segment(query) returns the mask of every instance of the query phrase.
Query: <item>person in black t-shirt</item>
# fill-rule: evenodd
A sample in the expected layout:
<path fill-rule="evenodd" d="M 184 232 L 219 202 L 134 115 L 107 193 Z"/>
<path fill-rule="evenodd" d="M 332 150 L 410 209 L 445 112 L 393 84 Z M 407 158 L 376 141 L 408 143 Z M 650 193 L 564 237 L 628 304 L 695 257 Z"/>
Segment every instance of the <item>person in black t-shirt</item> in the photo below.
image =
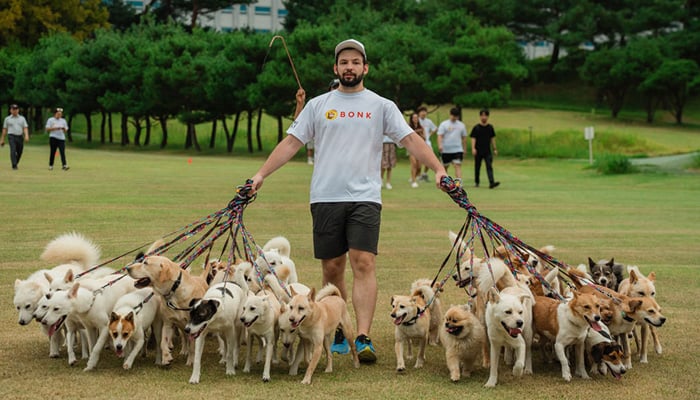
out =
<path fill-rule="evenodd" d="M 489 188 L 492 189 L 500 185 L 500 182 L 494 180 L 492 164 L 493 155 L 498 155 L 495 138 L 496 134 L 492 125 L 488 123 L 490 113 L 488 109 L 483 109 L 479 111 L 480 123 L 475 125 L 470 133 L 472 148 L 472 153 L 474 157 L 475 186 L 478 187 L 480 182 L 480 172 L 482 160 L 485 161 L 487 174 L 489 181 Z"/>

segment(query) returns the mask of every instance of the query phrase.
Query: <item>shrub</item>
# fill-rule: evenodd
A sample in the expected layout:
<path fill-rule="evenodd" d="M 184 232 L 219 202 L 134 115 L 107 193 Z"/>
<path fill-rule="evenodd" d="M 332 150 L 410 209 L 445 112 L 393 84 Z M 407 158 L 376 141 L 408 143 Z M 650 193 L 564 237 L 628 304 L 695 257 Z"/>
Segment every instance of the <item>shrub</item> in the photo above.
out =
<path fill-rule="evenodd" d="M 623 174 L 636 172 L 637 170 L 631 163 L 627 156 L 616 154 L 609 154 L 598 157 L 594 166 L 599 172 L 606 175 Z"/>

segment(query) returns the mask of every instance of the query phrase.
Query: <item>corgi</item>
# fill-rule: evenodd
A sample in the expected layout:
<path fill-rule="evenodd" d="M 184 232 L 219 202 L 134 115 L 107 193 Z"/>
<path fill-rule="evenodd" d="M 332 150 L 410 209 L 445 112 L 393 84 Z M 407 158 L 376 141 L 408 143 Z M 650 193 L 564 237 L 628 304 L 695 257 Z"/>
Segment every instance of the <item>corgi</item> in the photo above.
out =
<path fill-rule="evenodd" d="M 147 333 L 150 329 L 155 338 L 156 345 L 159 349 L 162 329 L 162 322 L 159 313 L 161 298 L 155 294 L 151 288 L 142 288 L 121 297 L 116 303 L 110 315 L 109 326 L 109 335 L 112 340 L 112 345 L 117 356 L 121 358 L 125 356 L 125 351 L 130 348 L 122 365 L 123 369 L 130 370 L 136 357 L 142 349 L 148 338 Z M 156 351 L 155 364 L 161 365 L 161 351 Z"/>

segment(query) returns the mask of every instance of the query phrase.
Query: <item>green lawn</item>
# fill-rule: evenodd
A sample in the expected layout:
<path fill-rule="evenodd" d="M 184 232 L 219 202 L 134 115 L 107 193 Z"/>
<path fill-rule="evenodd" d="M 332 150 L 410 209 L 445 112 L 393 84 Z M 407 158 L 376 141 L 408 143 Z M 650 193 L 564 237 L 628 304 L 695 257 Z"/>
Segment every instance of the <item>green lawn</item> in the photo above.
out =
<path fill-rule="evenodd" d="M 207 346 L 200 385 L 187 384 L 191 369 L 180 355 L 169 369 L 154 366 L 151 359 L 137 359 L 133 371 L 123 371 L 113 354 L 105 350 L 96 371 L 84 374 L 85 360 L 69 368 L 64 353 L 60 359 L 48 359 L 48 343 L 36 324 L 18 326 L 12 302 L 14 280 L 46 266 L 38 258 L 45 244 L 61 232 L 80 231 L 101 245 L 104 260 L 144 244 L 224 207 L 234 194 L 234 188 L 257 170 L 263 159 L 239 157 L 207 157 L 68 149 L 70 171 L 47 171 L 48 148 L 28 145 L 18 171 L 10 170 L 6 147 L 0 150 L 0 189 L 4 222 L 0 231 L 0 261 L 1 315 L 0 394 L 5 399 L 68 398 L 110 399 L 117 398 L 195 399 L 200 398 L 370 398 L 393 399 L 418 398 L 572 398 L 630 399 L 634 397 L 692 399 L 700 397 L 695 321 L 700 320 L 698 267 L 700 222 L 700 180 L 696 174 L 638 174 L 604 177 L 587 168 L 587 161 L 568 161 L 496 159 L 495 172 L 502 185 L 497 189 L 471 189 L 466 178 L 468 193 L 478 210 L 536 248 L 549 243 L 557 247 L 555 257 L 569 264 L 584 263 L 589 256 L 595 259 L 614 257 L 619 262 L 638 265 L 644 273 L 657 272 L 657 298 L 668 320 L 661 330 L 664 355 L 650 354 L 648 365 L 637 364 L 621 381 L 605 378 L 564 383 L 557 364 L 544 364 L 536 351 L 534 358 L 535 375 L 517 380 L 502 366 L 497 389 L 483 389 L 489 373 L 483 369 L 457 384 L 450 383 L 442 349 L 430 347 L 425 368 L 396 374 L 389 301 L 392 294 L 406 294 L 413 279 L 434 276 L 449 250 L 447 230 L 459 230 L 466 213 L 431 184 L 411 189 L 408 183 L 408 162 L 403 158 L 394 173 L 394 190 L 384 192 L 383 219 L 378 261 L 379 299 L 372 335 L 380 357 L 376 365 L 352 369 L 349 357 L 335 355 L 335 372 L 324 375 L 322 362 L 311 387 L 300 385 L 301 376 L 289 377 L 285 365 L 272 366 L 272 383 L 262 383 L 260 364 L 251 373 L 226 377 L 216 355 L 214 339 Z M 301 281 L 313 286 L 320 283 L 320 268 L 312 253 L 308 192 L 311 167 L 302 162 L 292 162 L 267 179 L 257 198 L 245 211 L 246 225 L 260 245 L 274 235 L 288 236 Z M 465 302 L 465 294 L 449 283 L 444 294 L 445 305 Z M 471 166 L 467 160 L 465 177 L 471 176 Z"/>

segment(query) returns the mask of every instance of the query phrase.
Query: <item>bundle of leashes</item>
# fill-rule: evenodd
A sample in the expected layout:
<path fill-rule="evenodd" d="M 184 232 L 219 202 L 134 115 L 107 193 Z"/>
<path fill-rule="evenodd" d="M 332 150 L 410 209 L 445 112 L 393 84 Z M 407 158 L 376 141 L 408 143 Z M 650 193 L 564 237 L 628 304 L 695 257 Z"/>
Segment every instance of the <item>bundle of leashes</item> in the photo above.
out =
<path fill-rule="evenodd" d="M 553 290 L 549 283 L 526 258 L 525 254 L 530 254 L 538 257 L 549 269 L 556 268 L 559 276 L 570 286 L 574 286 L 573 282 L 588 284 L 589 283 L 568 273 L 568 266 L 561 262 L 522 241 L 505 228 L 478 212 L 476 208 L 469 200 L 466 192 L 459 181 L 447 176 L 440 181 L 441 189 L 448 194 L 454 202 L 467 211 L 467 215 L 450 252 L 446 257 L 432 283 L 440 288 L 455 269 L 457 275 L 461 280 L 459 265 L 465 261 L 469 261 L 473 264 L 474 251 L 476 246 L 481 247 L 487 260 L 494 254 L 497 247 L 503 246 L 508 256 L 512 256 L 525 266 L 530 274 L 540 281 L 540 283 L 560 300 L 564 300 L 559 293 Z M 444 278 L 438 282 L 440 275 L 449 262 L 453 252 L 455 253 L 454 263 Z M 515 277 L 516 273 L 509 257 L 505 257 L 505 262 Z M 466 250 L 469 250 L 469 255 L 465 257 Z M 486 261 L 487 265 L 490 271 L 491 265 Z"/>
<path fill-rule="evenodd" d="M 171 259 L 178 263 L 182 269 L 188 268 L 192 262 L 205 253 L 205 265 L 209 262 L 210 256 L 215 243 L 219 238 L 226 237 L 220 252 L 219 261 L 226 256 L 226 266 L 236 265 L 237 260 L 242 259 L 251 263 L 256 273 L 256 277 L 261 286 L 265 273 L 255 260 L 259 257 L 266 263 L 264 253 L 261 248 L 256 245 L 252 235 L 246 227 L 243 218 L 243 212 L 247 206 L 257 198 L 257 194 L 253 190 L 251 180 L 247 180 L 244 185 L 237 186 L 235 196 L 229 202 L 227 206 L 164 236 L 164 239 L 176 235 L 171 239 L 158 246 L 145 254 L 139 254 L 135 259 L 115 272 L 120 275 L 102 288 L 98 289 L 96 293 L 113 284 L 127 275 L 125 271 L 136 263 L 142 262 L 145 257 L 152 255 L 162 255 L 176 247 L 180 243 L 190 240 L 192 242 Z M 80 274 L 76 275 L 76 278 L 112 263 L 145 247 L 140 246 L 88 269 Z M 286 286 L 277 276 L 273 269 L 269 267 L 269 272 L 277 278 L 282 288 L 286 291 Z M 229 267 L 225 271 L 228 276 Z"/>

